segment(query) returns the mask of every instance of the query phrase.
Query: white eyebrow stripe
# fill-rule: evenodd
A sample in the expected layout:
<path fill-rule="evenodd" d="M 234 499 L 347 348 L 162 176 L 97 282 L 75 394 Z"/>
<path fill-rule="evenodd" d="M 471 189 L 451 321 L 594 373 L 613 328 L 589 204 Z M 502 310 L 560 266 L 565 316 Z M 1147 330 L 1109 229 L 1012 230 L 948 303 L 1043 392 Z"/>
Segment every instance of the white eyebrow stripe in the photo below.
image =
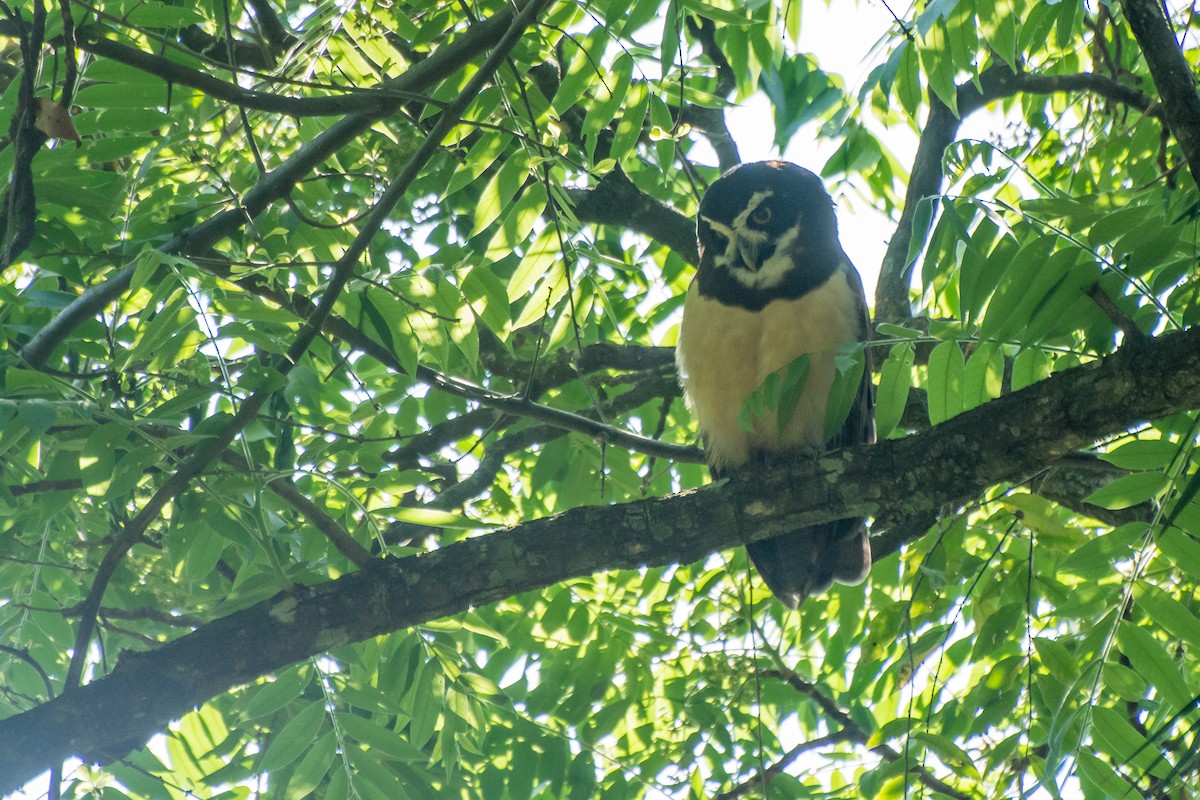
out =
<path fill-rule="evenodd" d="M 773 196 L 773 190 L 766 189 L 754 192 L 748 201 L 746 209 L 734 218 L 733 223 L 733 227 L 739 230 L 743 230 L 749 217 L 764 201 Z"/>
<path fill-rule="evenodd" d="M 710 217 L 701 215 L 701 217 L 713 230 L 727 238 L 732 238 L 734 233 L 734 229 Z"/>

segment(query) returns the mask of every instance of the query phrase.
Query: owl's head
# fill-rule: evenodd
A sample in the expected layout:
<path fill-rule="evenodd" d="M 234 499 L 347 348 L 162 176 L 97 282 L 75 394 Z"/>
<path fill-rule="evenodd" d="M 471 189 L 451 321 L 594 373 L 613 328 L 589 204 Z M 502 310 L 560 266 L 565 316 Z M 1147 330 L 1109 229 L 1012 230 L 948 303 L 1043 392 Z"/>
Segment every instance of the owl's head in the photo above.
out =
<path fill-rule="evenodd" d="M 736 293 L 753 297 L 765 292 L 773 296 L 796 296 L 824 282 L 844 257 L 837 236 L 837 226 L 832 201 L 817 174 L 785 161 L 766 161 L 741 165 L 726 173 L 709 187 L 701 202 L 697 222 L 701 281 L 721 290 L 713 295 Z"/>

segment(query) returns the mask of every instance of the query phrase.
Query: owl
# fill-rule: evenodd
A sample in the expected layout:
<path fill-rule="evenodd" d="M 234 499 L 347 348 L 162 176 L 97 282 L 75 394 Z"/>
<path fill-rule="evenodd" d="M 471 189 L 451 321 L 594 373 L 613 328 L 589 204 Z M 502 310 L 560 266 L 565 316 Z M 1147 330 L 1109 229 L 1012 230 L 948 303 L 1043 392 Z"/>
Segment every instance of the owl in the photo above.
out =
<path fill-rule="evenodd" d="M 826 437 L 826 411 L 836 372 L 835 357 L 848 345 L 868 339 L 869 317 L 862 281 L 841 247 L 833 204 L 818 175 L 783 160 L 738 165 L 713 183 L 702 198 L 697 220 L 700 263 L 685 300 L 676 356 L 686 400 L 699 426 L 711 474 L 717 478 L 748 465 L 777 463 L 776 456 L 803 455 L 874 441 L 873 392 L 868 363 L 847 418 L 831 439 Z M 748 554 L 770 591 L 787 606 L 794 609 L 809 595 L 828 589 L 833 581 L 852 584 L 863 581 L 872 562 L 865 521 L 855 517 L 807 527 L 747 545 Z M 805 363 L 802 387 L 790 413 L 747 414 L 747 403 L 771 375 Z"/>

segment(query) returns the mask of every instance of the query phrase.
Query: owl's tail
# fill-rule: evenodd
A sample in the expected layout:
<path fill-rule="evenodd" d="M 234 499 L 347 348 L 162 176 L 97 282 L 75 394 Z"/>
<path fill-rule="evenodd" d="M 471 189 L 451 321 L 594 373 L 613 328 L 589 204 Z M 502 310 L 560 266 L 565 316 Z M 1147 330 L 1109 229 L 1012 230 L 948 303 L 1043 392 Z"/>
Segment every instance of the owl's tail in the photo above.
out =
<path fill-rule="evenodd" d="M 857 584 L 864 580 L 871 566 L 871 552 L 864 519 L 846 519 L 802 529 L 766 540 L 747 544 L 748 554 L 772 593 L 788 608 L 796 609 L 809 595 L 827 590 L 834 581 L 847 584 Z"/>

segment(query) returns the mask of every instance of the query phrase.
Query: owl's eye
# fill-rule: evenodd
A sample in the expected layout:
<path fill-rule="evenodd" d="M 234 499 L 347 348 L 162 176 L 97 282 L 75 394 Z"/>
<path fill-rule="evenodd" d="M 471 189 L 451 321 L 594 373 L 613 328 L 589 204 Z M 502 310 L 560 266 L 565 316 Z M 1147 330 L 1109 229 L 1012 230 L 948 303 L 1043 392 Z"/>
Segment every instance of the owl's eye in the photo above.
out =
<path fill-rule="evenodd" d="M 772 211 L 768 206 L 760 205 L 750 214 L 750 221 L 758 225 L 764 225 L 770 221 L 772 217 Z"/>

